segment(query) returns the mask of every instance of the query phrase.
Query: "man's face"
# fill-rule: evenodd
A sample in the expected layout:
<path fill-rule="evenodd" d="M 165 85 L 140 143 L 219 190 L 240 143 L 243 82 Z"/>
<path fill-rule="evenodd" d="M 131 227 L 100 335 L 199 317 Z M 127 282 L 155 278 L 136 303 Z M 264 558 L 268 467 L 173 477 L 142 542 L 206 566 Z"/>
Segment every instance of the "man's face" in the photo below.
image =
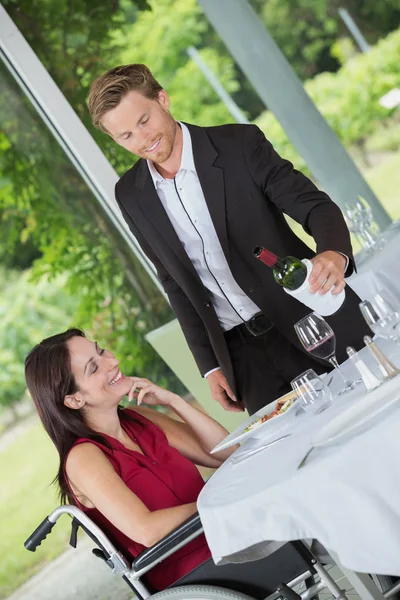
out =
<path fill-rule="evenodd" d="M 123 98 L 118 106 L 106 113 L 102 119 L 102 124 L 113 139 L 120 145 L 132 153 L 142 158 L 150 160 L 157 164 L 163 164 L 170 156 L 174 145 L 177 128 L 177 124 L 169 112 L 169 97 L 163 89 L 156 100 L 150 100 L 137 91 L 130 91 Z"/>

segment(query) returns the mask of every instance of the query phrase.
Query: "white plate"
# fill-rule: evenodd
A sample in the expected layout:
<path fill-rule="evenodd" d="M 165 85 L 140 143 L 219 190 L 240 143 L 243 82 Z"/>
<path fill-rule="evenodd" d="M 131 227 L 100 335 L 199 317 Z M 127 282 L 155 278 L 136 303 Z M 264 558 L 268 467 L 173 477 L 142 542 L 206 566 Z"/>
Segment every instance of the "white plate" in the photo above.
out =
<path fill-rule="evenodd" d="M 296 413 L 296 402 L 288 409 L 283 413 L 268 420 L 249 431 L 244 431 L 246 427 L 253 423 L 257 418 L 262 417 L 274 411 L 277 403 L 281 398 L 279 398 L 259 410 L 246 420 L 233 432 L 212 449 L 210 453 L 212 454 L 242 442 L 251 437 L 260 437 L 264 439 L 271 433 L 274 433 L 283 426 L 290 422 L 294 417 Z M 281 397 L 295 398 L 295 392 L 291 392 Z"/>
<path fill-rule="evenodd" d="M 316 434 L 311 441 L 312 447 L 318 447 L 332 444 L 345 437 L 355 435 L 366 429 L 367 425 L 376 420 L 380 413 L 385 413 L 390 407 L 396 403 L 400 404 L 400 377 L 397 376 L 361 398 L 354 404 L 350 404 L 348 408 L 335 417 Z"/>

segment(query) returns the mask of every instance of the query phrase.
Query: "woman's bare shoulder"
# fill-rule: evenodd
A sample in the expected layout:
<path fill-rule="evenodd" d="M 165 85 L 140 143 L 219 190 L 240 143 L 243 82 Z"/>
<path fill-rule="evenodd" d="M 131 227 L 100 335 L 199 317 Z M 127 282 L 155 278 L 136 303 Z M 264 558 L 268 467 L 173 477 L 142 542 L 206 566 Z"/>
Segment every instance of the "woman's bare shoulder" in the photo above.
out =
<path fill-rule="evenodd" d="M 65 468 L 69 477 L 78 471 L 81 472 L 82 470 L 93 469 L 93 465 L 106 465 L 110 463 L 102 450 L 96 445 L 90 442 L 83 442 L 74 446 L 73 446 L 68 455 L 65 464 Z"/>

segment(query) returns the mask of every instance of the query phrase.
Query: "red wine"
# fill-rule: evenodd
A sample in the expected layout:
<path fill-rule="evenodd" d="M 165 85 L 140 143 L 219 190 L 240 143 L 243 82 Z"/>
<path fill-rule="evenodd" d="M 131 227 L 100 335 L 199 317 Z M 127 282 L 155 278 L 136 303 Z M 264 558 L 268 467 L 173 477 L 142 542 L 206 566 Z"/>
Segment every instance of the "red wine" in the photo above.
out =
<path fill-rule="evenodd" d="M 276 282 L 283 287 L 293 291 L 299 288 L 304 282 L 307 276 L 307 269 L 306 265 L 296 258 L 289 256 L 282 258 L 276 255 L 263 247 L 259 246 L 254 249 L 253 253 L 255 257 L 265 264 L 273 269 L 273 275 Z"/>
<path fill-rule="evenodd" d="M 336 340 L 334 334 L 332 334 L 308 348 L 306 351 L 320 359 L 327 360 L 333 356 L 335 352 Z"/>

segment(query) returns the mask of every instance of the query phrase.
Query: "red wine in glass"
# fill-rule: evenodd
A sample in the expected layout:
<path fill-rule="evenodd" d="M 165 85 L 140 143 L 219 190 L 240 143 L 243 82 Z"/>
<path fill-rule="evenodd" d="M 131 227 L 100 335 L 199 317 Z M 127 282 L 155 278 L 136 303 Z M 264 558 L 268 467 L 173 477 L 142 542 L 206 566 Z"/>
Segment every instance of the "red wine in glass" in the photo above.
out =
<path fill-rule="evenodd" d="M 337 361 L 335 353 L 336 347 L 336 341 L 334 332 L 326 320 L 317 313 L 313 312 L 304 317 L 295 324 L 294 328 L 301 343 L 306 351 L 317 358 L 325 360 L 331 364 L 340 375 L 343 380 L 344 386 L 339 394 L 345 393 L 354 389 L 360 380 L 354 381 L 347 379 Z"/>
<path fill-rule="evenodd" d="M 326 337 L 308 348 L 307 349 L 308 352 L 313 355 L 320 359 L 328 361 L 331 357 L 335 355 L 336 343 L 335 335 L 333 333 L 328 337 Z"/>

